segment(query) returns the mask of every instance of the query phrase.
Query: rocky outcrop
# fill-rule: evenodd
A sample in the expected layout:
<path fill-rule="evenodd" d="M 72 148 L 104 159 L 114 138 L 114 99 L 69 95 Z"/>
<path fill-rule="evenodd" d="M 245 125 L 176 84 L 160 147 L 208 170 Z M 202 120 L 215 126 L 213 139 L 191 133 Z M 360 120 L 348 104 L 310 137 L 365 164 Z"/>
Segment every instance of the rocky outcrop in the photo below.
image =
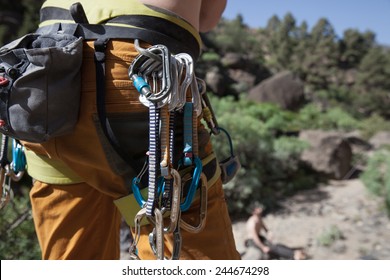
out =
<path fill-rule="evenodd" d="M 283 71 L 263 81 L 259 84 L 250 90 L 248 98 L 255 101 L 260 102 L 267 102 L 277 104 L 283 109 L 290 110 L 296 110 L 300 108 L 304 103 L 304 86 L 302 81 L 291 72 L 287 71 Z"/>
<path fill-rule="evenodd" d="M 308 131 L 302 131 L 299 136 L 300 139 L 309 143 L 310 147 L 302 153 L 301 159 L 311 166 L 316 171 L 325 175 L 331 179 L 342 179 L 351 170 L 352 166 L 351 162 L 352 160 L 352 150 L 350 145 L 343 135 L 335 132 L 330 132 L 315 130 L 310 130 Z"/>

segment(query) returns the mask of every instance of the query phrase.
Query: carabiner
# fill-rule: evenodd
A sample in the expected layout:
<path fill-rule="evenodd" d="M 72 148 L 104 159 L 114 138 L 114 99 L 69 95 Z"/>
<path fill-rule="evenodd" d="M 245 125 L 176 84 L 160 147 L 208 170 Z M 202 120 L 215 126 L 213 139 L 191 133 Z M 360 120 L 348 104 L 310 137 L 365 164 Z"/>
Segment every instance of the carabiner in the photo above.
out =
<path fill-rule="evenodd" d="M 183 69 L 185 73 L 184 79 L 182 79 L 177 99 L 178 99 L 177 110 L 181 110 L 184 106 L 186 102 L 186 94 L 189 87 L 192 83 L 194 78 L 194 70 L 193 61 L 191 56 L 185 53 L 180 53 L 176 55 L 175 54 L 175 58 L 184 62 Z"/>
<path fill-rule="evenodd" d="M 161 212 L 158 208 L 154 208 L 154 222 L 155 226 L 152 231 L 149 235 L 149 243 L 152 250 L 152 251 L 157 258 L 157 260 L 164 260 L 165 256 L 164 255 L 164 238 L 163 221 L 163 217 Z"/>
<path fill-rule="evenodd" d="M 142 209 L 145 206 L 146 202 L 146 201 L 143 197 L 140 191 L 139 185 L 140 181 L 140 179 L 139 177 L 135 177 L 132 181 L 132 186 L 131 184 L 133 194 L 135 198 L 135 199 Z M 158 181 L 158 197 L 164 190 L 164 185 L 165 185 L 164 181 L 164 177 L 160 177 Z"/>
<path fill-rule="evenodd" d="M 203 165 L 202 167 L 202 161 L 199 159 L 200 158 L 196 156 L 193 158 L 195 167 L 193 175 L 191 184 L 185 199 L 183 203 L 181 203 L 180 208 L 182 212 L 187 211 L 190 207 L 194 198 L 199 182 L 199 181 L 201 177 Z"/>
<path fill-rule="evenodd" d="M 171 173 L 171 174 L 173 178 L 172 201 L 171 202 L 170 209 L 167 209 L 163 208 L 162 211 L 164 215 L 166 211 L 170 211 L 169 221 L 169 225 L 168 226 L 164 228 L 164 232 L 167 233 L 172 233 L 177 228 L 178 222 L 180 218 L 180 208 L 181 186 L 181 179 L 180 175 L 178 171 L 172 168 Z"/>
<path fill-rule="evenodd" d="M 188 232 L 193 233 L 198 233 L 202 231 L 206 223 L 207 211 L 207 179 L 206 175 L 202 172 L 201 179 L 200 196 L 199 221 L 198 225 L 195 226 L 188 223 L 183 220 L 180 221 L 180 227 Z"/>
<path fill-rule="evenodd" d="M 6 173 L 4 168 L 0 167 L 0 209 L 1 209 L 9 202 L 10 198 L 6 183 Z"/>
<path fill-rule="evenodd" d="M 171 78 L 171 56 L 169 51 L 166 46 L 162 45 L 155 45 L 146 49 L 145 52 L 148 52 L 154 55 L 161 57 L 161 63 L 162 69 L 159 71 L 162 71 L 161 82 L 161 88 L 159 92 L 152 92 L 147 88 L 146 84 L 145 77 L 143 77 L 144 81 L 139 79 L 145 74 L 142 70 L 143 70 L 143 66 L 147 61 L 151 59 L 156 60 L 150 57 L 143 54 L 138 55 L 131 64 L 128 71 L 128 75 L 131 80 L 137 85 L 137 89 L 145 89 L 138 92 L 142 93 L 140 96 L 140 100 L 144 105 L 146 101 L 156 103 L 164 99 L 168 96 L 170 92 L 172 87 Z M 156 69 L 148 69 L 148 71 L 153 72 L 151 71 Z M 143 86 L 138 86 L 137 84 L 138 83 Z M 158 64 L 157 71 L 160 65 Z M 145 98 L 146 100 L 141 100 Z"/>
<path fill-rule="evenodd" d="M 203 116 L 208 126 L 212 133 L 212 134 L 217 135 L 221 132 L 218 128 L 218 123 L 214 112 L 207 94 L 203 88 L 202 90 L 204 91 L 201 96 L 202 107 L 203 111 Z M 204 87 L 203 83 L 202 83 L 201 87 Z"/>

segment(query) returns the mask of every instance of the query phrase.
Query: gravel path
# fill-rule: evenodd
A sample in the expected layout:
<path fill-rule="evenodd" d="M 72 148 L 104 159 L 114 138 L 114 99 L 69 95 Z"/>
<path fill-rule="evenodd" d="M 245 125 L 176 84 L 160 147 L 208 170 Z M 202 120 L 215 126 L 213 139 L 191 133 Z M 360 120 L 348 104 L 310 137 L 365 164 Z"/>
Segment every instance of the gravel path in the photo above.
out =
<path fill-rule="evenodd" d="M 380 259 L 390 260 L 390 221 L 383 210 L 384 205 L 382 199 L 371 195 L 360 180 L 347 180 L 343 181 L 333 181 L 314 190 L 303 191 L 296 195 L 282 202 L 282 209 L 274 213 L 270 213 L 263 219 L 273 235 L 273 241 L 292 247 L 304 247 L 310 259 L 329 260 Z M 237 248 L 241 254 L 245 252 L 244 242 L 245 236 L 245 221 L 234 221 L 233 228 L 236 240 Z"/>

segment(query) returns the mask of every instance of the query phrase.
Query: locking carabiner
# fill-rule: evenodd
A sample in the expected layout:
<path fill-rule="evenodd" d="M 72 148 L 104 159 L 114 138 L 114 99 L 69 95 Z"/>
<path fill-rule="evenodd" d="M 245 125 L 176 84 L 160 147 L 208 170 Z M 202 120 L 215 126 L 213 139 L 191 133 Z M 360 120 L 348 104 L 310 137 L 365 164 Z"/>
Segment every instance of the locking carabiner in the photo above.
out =
<path fill-rule="evenodd" d="M 135 58 L 131 64 L 128 71 L 128 76 L 133 82 L 136 88 L 140 93 L 140 101 L 144 104 L 149 102 L 156 103 L 163 100 L 170 94 L 172 86 L 171 79 L 171 56 L 169 51 L 166 46 L 162 45 L 154 45 L 144 50 L 152 55 L 148 56 L 142 53 Z M 161 78 L 160 92 L 151 92 L 150 87 L 146 81 L 147 79 L 145 71 L 147 71 L 151 73 L 156 72 L 158 73 L 158 77 Z M 149 59 L 151 59 L 156 61 L 155 56 L 161 57 L 161 61 L 151 64 L 155 67 L 151 67 Z M 148 66 L 145 69 L 145 64 Z"/>

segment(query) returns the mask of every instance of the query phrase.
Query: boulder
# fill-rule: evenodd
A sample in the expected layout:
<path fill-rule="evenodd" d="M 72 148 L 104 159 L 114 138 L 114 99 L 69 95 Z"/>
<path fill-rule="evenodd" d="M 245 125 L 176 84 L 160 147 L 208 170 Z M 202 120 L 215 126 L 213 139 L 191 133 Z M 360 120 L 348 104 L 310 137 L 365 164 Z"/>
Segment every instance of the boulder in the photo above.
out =
<path fill-rule="evenodd" d="M 225 54 L 223 58 L 221 60 L 222 65 L 223 65 L 228 68 L 235 69 L 245 69 L 246 65 L 246 62 L 243 56 L 237 53 L 234 53 L 230 52 L 226 54 Z"/>
<path fill-rule="evenodd" d="M 243 70 L 237 69 L 229 69 L 228 72 L 229 76 L 233 81 L 235 86 L 234 87 L 239 93 L 244 92 L 248 92 L 248 90 L 254 87 L 256 82 L 256 76 L 249 72 Z"/>
<path fill-rule="evenodd" d="M 329 132 L 317 130 L 309 130 L 300 132 L 299 138 L 309 143 L 309 148 L 303 152 L 301 159 L 312 167 L 316 171 L 325 175 L 330 179 L 343 179 L 352 168 L 351 160 L 352 162 L 352 149 L 350 145 L 343 135 L 335 132 Z"/>
<path fill-rule="evenodd" d="M 259 84 L 250 90 L 249 93 L 248 98 L 255 101 L 260 102 L 267 102 L 271 103 L 278 104 L 281 108 L 289 110 L 297 110 L 303 105 L 305 100 L 304 95 L 304 87 L 303 82 L 290 71 L 283 71 L 268 78 L 264 80 Z"/>
<path fill-rule="evenodd" d="M 227 85 L 227 80 L 226 76 L 222 73 L 218 67 L 212 67 L 206 74 L 205 81 L 208 87 L 217 95 L 222 96 L 225 94 Z"/>
<path fill-rule="evenodd" d="M 381 132 L 377 132 L 374 136 L 369 139 L 369 143 L 373 146 L 374 149 L 378 149 L 384 146 L 386 146 L 390 147 L 390 132 L 388 131 L 379 131 Z"/>

